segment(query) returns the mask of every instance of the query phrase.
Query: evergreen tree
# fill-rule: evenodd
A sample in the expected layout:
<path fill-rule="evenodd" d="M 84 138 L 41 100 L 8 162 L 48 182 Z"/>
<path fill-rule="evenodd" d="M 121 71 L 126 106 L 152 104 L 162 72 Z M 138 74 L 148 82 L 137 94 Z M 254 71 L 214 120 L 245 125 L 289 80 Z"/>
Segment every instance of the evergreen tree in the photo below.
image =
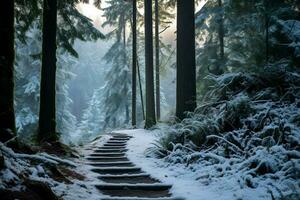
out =
<path fill-rule="evenodd" d="M 154 87 L 153 66 L 153 32 L 152 27 L 153 29 L 152 22 L 152 0 L 144 0 L 145 20 L 145 56 L 146 88 L 146 111 L 145 128 L 149 128 L 156 124 L 155 108 L 154 91 Z"/>
<path fill-rule="evenodd" d="M 41 63 L 39 57 L 41 49 L 41 40 L 40 42 L 41 35 L 36 21 L 31 30 L 26 33 L 26 44 L 22 43 L 17 38 L 16 43 L 17 55 L 16 59 L 17 63 L 16 68 L 16 96 L 15 100 L 16 110 L 16 122 L 18 134 L 22 135 L 22 139 L 31 139 L 35 130 L 37 129 L 38 117 L 38 111 L 40 84 L 40 75 Z M 67 133 L 70 133 L 74 131 L 76 126 L 76 119 L 71 112 L 70 108 L 72 101 L 69 96 L 67 81 L 73 78 L 75 76 L 70 72 L 75 65 L 77 65 L 77 60 L 60 47 L 57 54 L 57 78 L 56 91 L 57 95 L 56 102 L 57 107 L 56 111 L 57 123 L 57 131 L 62 134 L 61 136 L 63 140 L 67 142 Z"/>
<path fill-rule="evenodd" d="M 155 2 L 155 80 L 156 104 L 156 110 L 157 120 L 161 119 L 160 118 L 160 79 L 160 69 L 159 50 L 159 5 L 158 0 L 153 1 Z"/>
<path fill-rule="evenodd" d="M 176 100 L 176 117 L 182 120 L 186 116 L 185 113 L 189 111 L 192 112 L 196 107 L 196 80 L 195 57 L 195 35 L 194 12 L 194 0 L 177 0 L 177 77 Z"/>
<path fill-rule="evenodd" d="M 0 44 L 0 66 L 1 70 L 0 79 L 0 89 L 1 93 L 0 104 L 0 141 L 4 142 L 5 140 L 11 139 L 16 132 L 15 124 L 14 101 L 14 59 L 15 55 L 14 46 L 14 0 L 8 1 L 1 1 L 0 6 Z"/>
<path fill-rule="evenodd" d="M 17 122 L 18 132 L 27 136 L 35 130 L 38 117 L 37 117 L 39 98 L 40 61 L 41 49 L 41 36 L 39 32 L 41 28 L 40 18 L 41 12 L 41 1 L 17 1 L 16 6 L 16 25 L 17 45 L 22 47 L 18 48 L 17 57 L 17 97 L 16 101 L 17 109 Z M 78 12 L 75 5 L 80 1 L 59 1 L 58 6 L 58 12 L 57 47 L 58 45 L 57 62 L 58 67 L 56 91 L 58 92 L 57 97 L 57 107 L 66 109 L 56 109 L 56 115 L 59 120 L 57 122 L 57 131 L 62 133 L 62 138 L 66 138 L 66 133 L 75 128 L 76 119 L 71 113 L 69 109 L 72 102 L 69 97 L 67 85 L 67 81 L 72 77 L 68 71 L 76 64 L 74 57 L 79 57 L 73 47 L 74 41 L 77 39 L 84 41 L 96 40 L 105 36 L 95 28 L 89 19 Z"/>
<path fill-rule="evenodd" d="M 161 100 L 160 89 L 161 85 L 160 84 L 160 80 L 161 72 L 163 67 L 162 62 L 164 57 L 168 57 L 164 54 L 163 50 L 169 50 L 170 48 L 165 45 L 163 41 L 160 40 L 160 34 L 165 31 L 169 28 L 171 23 L 172 23 L 171 19 L 175 18 L 174 17 L 172 13 L 167 10 L 172 9 L 175 7 L 171 5 L 172 1 L 166 0 L 155 0 L 154 2 L 155 24 L 155 89 L 156 105 L 155 103 L 156 108 L 156 112 L 157 120 L 161 119 L 160 118 L 161 112 Z M 162 28 L 161 32 L 160 33 L 160 28 Z"/>
<path fill-rule="evenodd" d="M 65 143 L 71 143 L 71 134 L 76 131 L 77 120 L 75 116 L 71 112 L 71 106 L 73 102 L 70 97 L 69 90 L 68 81 L 73 79 L 75 75 L 71 71 L 76 65 L 78 61 L 71 55 L 65 52 L 64 53 L 62 49 L 58 49 L 57 72 L 56 96 L 56 107 L 57 131 L 60 135 L 60 139 Z"/>
<path fill-rule="evenodd" d="M 39 57 L 41 50 L 41 40 L 40 42 L 41 34 L 37 22 L 34 22 L 30 31 L 26 31 L 26 44 L 20 41 L 19 37 L 16 38 L 16 61 L 15 65 L 16 77 L 15 101 L 16 109 L 16 125 L 18 134 L 21 134 L 24 139 L 30 138 L 35 130 L 37 130 L 38 116 L 40 89 L 40 73 L 41 63 Z"/>
<path fill-rule="evenodd" d="M 103 127 L 105 126 L 104 116 L 102 113 L 102 111 L 105 106 L 106 105 L 101 104 L 101 99 L 103 99 L 103 92 L 101 87 L 100 89 L 96 89 L 93 94 L 92 97 L 88 103 L 88 107 L 84 110 L 83 114 L 82 119 L 78 126 L 79 131 L 77 131 L 77 133 L 76 137 L 77 137 L 76 141 L 81 141 L 86 142 L 84 141 L 89 141 L 98 135 Z"/>
<path fill-rule="evenodd" d="M 54 140 L 57 138 L 56 133 L 56 88 L 56 52 L 57 46 L 56 42 L 57 20 L 57 0 L 44 0 L 43 6 L 43 10 L 42 49 L 42 60 L 40 94 L 40 99 L 39 122 L 39 140 L 44 141 L 50 140 Z"/>
<path fill-rule="evenodd" d="M 126 29 L 127 25 L 130 21 L 131 17 L 131 13 L 132 5 L 122 0 L 115 0 L 113 1 L 107 1 L 108 6 L 103 9 L 106 20 L 103 24 L 103 26 L 111 26 L 116 28 L 114 30 L 107 34 L 107 38 L 115 40 L 113 44 L 106 54 L 105 53 L 104 59 L 107 63 L 111 65 L 110 69 L 106 72 L 106 81 L 105 85 L 102 89 L 103 94 L 101 101 L 104 106 L 102 110 L 106 124 L 103 128 L 114 128 L 126 125 L 129 121 L 129 112 L 130 114 L 129 106 L 131 91 L 129 90 L 131 82 L 131 76 L 129 68 L 129 64 L 127 60 L 127 46 L 128 44 L 126 34 Z"/>
<path fill-rule="evenodd" d="M 221 72 L 244 71 L 250 71 L 255 72 L 263 70 L 264 66 L 285 62 L 286 64 L 297 61 L 295 50 L 296 45 L 291 45 L 293 41 L 287 32 L 293 32 L 294 28 L 289 24 L 293 24 L 298 17 L 296 5 L 298 1 L 290 1 L 280 0 L 268 1 L 264 0 L 256 1 L 238 1 L 222 0 L 221 5 L 219 0 L 213 1 L 208 1 L 201 10 L 197 13 L 196 28 L 198 43 L 197 53 L 198 73 L 198 87 L 201 92 L 200 97 L 202 99 L 210 84 L 205 78 L 209 73 L 218 74 Z"/>
<path fill-rule="evenodd" d="M 137 2 L 138 1 L 134 0 L 132 2 L 132 108 L 132 126 L 135 127 L 136 125 L 136 89 L 137 87 L 136 80 L 137 70 L 136 72 L 137 66 Z"/>

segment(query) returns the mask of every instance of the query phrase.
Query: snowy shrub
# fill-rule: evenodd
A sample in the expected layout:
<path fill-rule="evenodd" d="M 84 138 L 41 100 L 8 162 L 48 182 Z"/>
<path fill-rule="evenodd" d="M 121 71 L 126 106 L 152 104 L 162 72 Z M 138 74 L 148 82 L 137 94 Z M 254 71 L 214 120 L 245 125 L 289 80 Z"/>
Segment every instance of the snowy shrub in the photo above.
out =
<path fill-rule="evenodd" d="M 180 122 L 169 126 L 159 127 L 162 137 L 147 152 L 172 164 L 181 163 L 196 169 L 205 166 L 211 170 L 205 171 L 210 178 L 215 177 L 232 176 L 238 174 L 241 187 L 266 187 L 273 199 L 299 199 L 299 177 L 300 155 L 299 151 L 300 141 L 300 95 L 299 90 L 300 80 L 299 71 L 282 62 L 265 67 L 258 73 L 230 73 L 219 76 L 211 76 L 207 78 L 215 83 L 210 91 L 204 96 L 202 104 L 193 113 L 189 113 L 189 117 Z"/>

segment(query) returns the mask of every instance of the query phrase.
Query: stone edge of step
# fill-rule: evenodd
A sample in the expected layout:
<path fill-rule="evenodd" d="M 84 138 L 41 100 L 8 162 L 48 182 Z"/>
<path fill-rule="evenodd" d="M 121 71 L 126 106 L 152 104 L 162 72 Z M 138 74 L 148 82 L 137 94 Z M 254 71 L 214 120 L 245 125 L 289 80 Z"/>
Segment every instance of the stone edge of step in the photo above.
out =
<path fill-rule="evenodd" d="M 86 164 L 100 164 L 107 165 L 122 164 L 135 164 L 130 161 L 123 161 L 109 162 L 101 162 L 95 161 L 97 162 L 86 162 Z"/>
<path fill-rule="evenodd" d="M 180 197 L 166 197 L 152 198 L 148 198 L 132 197 L 105 197 L 100 199 L 105 200 L 185 200 L 184 198 Z"/>
<path fill-rule="evenodd" d="M 153 191 L 160 190 L 168 190 L 172 188 L 172 185 L 160 183 L 150 183 L 152 184 L 146 183 L 131 184 L 129 183 L 103 183 L 101 184 L 95 184 L 95 187 L 101 190 L 101 189 L 106 190 L 124 189 L 141 190 L 146 190 L 144 191 L 151 190 L 155 190 Z"/>
<path fill-rule="evenodd" d="M 151 177 L 151 175 L 146 173 L 141 173 L 137 174 L 129 174 L 113 175 L 99 175 L 98 178 L 128 178 L 143 177 Z"/>
<path fill-rule="evenodd" d="M 125 156 L 115 157 L 101 156 L 89 156 L 85 158 L 87 159 L 91 159 L 89 158 L 98 159 L 123 159 L 124 158 L 129 159 Z"/>
<path fill-rule="evenodd" d="M 122 167 L 117 166 L 115 167 L 93 167 L 92 170 L 94 169 L 99 170 L 141 170 L 141 168 L 139 167 L 134 167 L 136 166 L 132 167 Z"/>

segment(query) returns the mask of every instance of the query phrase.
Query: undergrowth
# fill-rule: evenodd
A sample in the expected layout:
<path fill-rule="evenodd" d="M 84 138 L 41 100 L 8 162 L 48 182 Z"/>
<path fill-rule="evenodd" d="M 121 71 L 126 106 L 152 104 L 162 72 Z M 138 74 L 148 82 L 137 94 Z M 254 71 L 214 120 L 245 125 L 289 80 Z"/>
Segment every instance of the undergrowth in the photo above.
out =
<path fill-rule="evenodd" d="M 193 169 L 201 166 L 198 171 L 198 179 L 203 181 L 203 177 L 215 178 L 238 174 L 238 181 L 242 186 L 251 188 L 264 187 L 272 199 L 300 199 L 299 189 L 300 169 L 300 78 L 299 69 L 292 68 L 288 65 L 270 65 L 262 69 L 258 73 L 250 72 L 226 73 L 220 76 L 208 76 L 209 81 L 214 83 L 204 97 L 199 107 L 192 113 L 188 113 L 188 117 L 179 123 L 159 127 L 162 137 L 147 152 L 172 164 L 181 163 Z"/>

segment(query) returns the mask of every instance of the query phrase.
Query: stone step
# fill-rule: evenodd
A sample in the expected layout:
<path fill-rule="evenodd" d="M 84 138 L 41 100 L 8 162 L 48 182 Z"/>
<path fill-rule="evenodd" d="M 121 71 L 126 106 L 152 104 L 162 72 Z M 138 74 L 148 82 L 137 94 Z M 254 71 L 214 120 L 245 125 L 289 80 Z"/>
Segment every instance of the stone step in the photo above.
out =
<path fill-rule="evenodd" d="M 144 183 L 148 184 L 153 183 L 159 183 L 159 180 L 153 178 L 148 175 L 144 176 L 136 175 L 131 176 L 127 175 L 121 176 L 123 175 L 118 175 L 120 176 L 113 176 L 99 177 L 101 180 L 107 183 L 122 183 L 133 184 Z"/>
<path fill-rule="evenodd" d="M 104 197 L 106 198 L 102 198 L 102 200 L 184 200 L 184 198 L 178 197 L 165 197 L 153 198 L 149 198 L 133 197 Z"/>
<path fill-rule="evenodd" d="M 96 148 L 98 149 L 102 149 L 117 150 L 127 150 L 125 146 L 119 146 L 121 147 L 117 146 L 104 146 Z"/>
<path fill-rule="evenodd" d="M 121 140 L 109 140 L 105 143 L 108 144 L 127 144 L 127 141 Z"/>
<path fill-rule="evenodd" d="M 117 147 L 122 148 L 126 147 L 126 143 L 122 144 L 116 143 L 118 144 L 114 143 L 106 143 L 102 146 L 107 147 Z"/>
<path fill-rule="evenodd" d="M 125 138 L 132 138 L 134 137 L 129 135 L 123 134 L 112 134 L 110 135 L 114 137 Z"/>
<path fill-rule="evenodd" d="M 119 162 L 92 162 L 86 163 L 93 166 L 102 167 L 115 167 L 119 166 L 124 167 L 131 167 L 135 166 L 132 162 L 128 161 L 123 161 Z"/>
<path fill-rule="evenodd" d="M 149 198 L 166 197 L 170 197 L 171 195 L 169 191 L 169 189 L 173 186 L 164 184 L 157 183 L 155 184 L 100 184 L 95 186 L 100 190 L 102 194 L 111 196 L 112 197 L 136 197 Z"/>
<path fill-rule="evenodd" d="M 108 144 L 125 144 L 128 142 L 126 141 L 115 140 L 111 141 L 109 140 L 105 143 Z"/>
<path fill-rule="evenodd" d="M 90 156 L 101 157 L 121 157 L 127 155 L 124 153 L 116 153 L 112 152 L 114 153 L 91 153 Z"/>
<path fill-rule="evenodd" d="M 143 184 L 145 183 L 139 184 L 127 184 L 123 183 L 121 184 L 117 184 L 109 183 L 111 184 L 106 183 L 104 184 L 98 184 L 95 186 L 99 189 L 108 190 L 115 190 L 126 189 L 139 190 L 143 190 L 147 191 L 148 190 L 157 191 L 164 190 L 168 190 L 172 188 L 172 185 L 159 183 L 149 184 Z"/>
<path fill-rule="evenodd" d="M 108 140 L 113 141 L 127 141 L 131 139 L 132 138 L 128 138 L 122 137 L 124 138 L 120 137 L 113 137 Z"/>
<path fill-rule="evenodd" d="M 127 149 L 126 148 L 118 149 L 103 149 L 97 148 L 99 149 L 95 149 L 94 152 L 99 153 L 117 153 L 127 151 Z"/>
<path fill-rule="evenodd" d="M 99 167 L 91 169 L 94 173 L 95 172 L 102 174 L 133 174 L 142 173 L 141 168 L 137 167 Z"/>
<path fill-rule="evenodd" d="M 144 173 L 140 173 L 138 174 L 132 174 L 116 175 L 99 175 L 98 178 L 112 178 L 116 177 L 120 178 L 125 177 L 134 177 L 132 178 L 137 177 L 150 177 L 150 174 Z"/>
<path fill-rule="evenodd" d="M 129 159 L 128 158 L 123 156 L 124 157 L 104 157 L 94 156 L 90 156 L 86 158 L 88 160 L 98 162 L 112 162 L 125 161 L 129 161 Z"/>

